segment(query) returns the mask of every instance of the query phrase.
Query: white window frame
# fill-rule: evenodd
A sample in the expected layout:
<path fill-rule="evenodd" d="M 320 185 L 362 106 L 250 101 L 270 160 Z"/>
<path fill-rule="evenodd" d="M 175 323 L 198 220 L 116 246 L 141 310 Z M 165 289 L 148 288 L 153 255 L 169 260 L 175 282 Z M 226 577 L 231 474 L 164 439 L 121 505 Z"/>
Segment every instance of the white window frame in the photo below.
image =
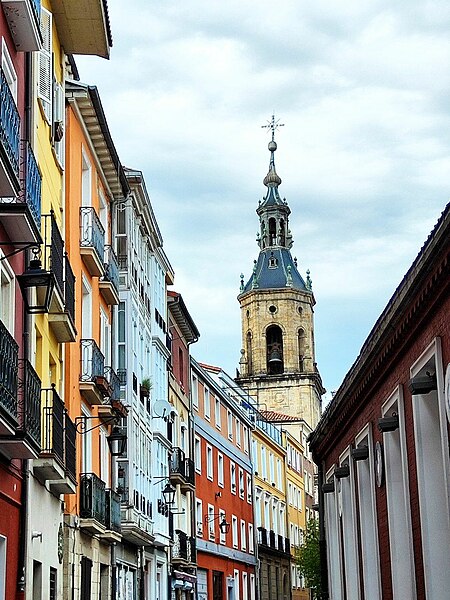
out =
<path fill-rule="evenodd" d="M 203 537 L 203 517 L 202 500 L 197 498 L 196 499 L 196 535 L 199 537 Z M 200 515 L 200 519 L 199 521 L 199 517 Z"/>
<path fill-rule="evenodd" d="M 14 338 L 15 324 L 15 291 L 14 272 L 7 259 L 4 259 L 4 252 L 0 249 L 0 256 L 4 260 L 0 260 L 0 318 L 5 326 Z"/>
<path fill-rule="evenodd" d="M 215 399 L 215 426 L 219 431 L 221 428 L 221 405 L 220 398 L 216 396 Z"/>
<path fill-rule="evenodd" d="M 254 554 L 254 528 L 253 523 L 248 523 L 248 540 L 249 542 L 248 547 L 249 553 Z"/>
<path fill-rule="evenodd" d="M 18 80 L 16 71 L 10 54 L 5 40 L 2 36 L 2 50 L 1 65 L 9 88 L 14 99 L 15 104 L 17 105 L 17 98 Z"/>
<path fill-rule="evenodd" d="M 242 574 L 242 600 L 248 600 L 248 573 L 243 571 Z"/>
<path fill-rule="evenodd" d="M 202 470 L 201 446 L 201 439 L 197 434 L 194 438 L 194 451 L 195 469 L 198 474 L 201 474 Z"/>
<path fill-rule="evenodd" d="M 227 544 L 226 543 L 226 533 L 221 530 L 220 525 L 226 518 L 226 514 L 224 510 L 223 509 L 219 509 L 219 543 L 223 545 Z"/>
<path fill-rule="evenodd" d="M 215 525 L 214 510 L 214 506 L 210 504 L 208 504 L 208 536 L 210 540 L 214 540 L 215 538 Z"/>
<path fill-rule="evenodd" d="M 242 468 L 239 467 L 238 475 L 239 487 L 239 497 L 244 500 L 245 492 L 244 473 Z"/>
<path fill-rule="evenodd" d="M 50 127 L 52 124 L 53 79 L 52 74 L 53 69 L 52 60 L 52 14 L 41 5 L 41 18 L 40 29 L 43 42 L 38 55 L 39 59 L 39 74 L 38 97 L 45 118 Z"/>
<path fill-rule="evenodd" d="M 198 379 L 194 374 L 192 377 L 192 403 L 194 408 L 198 410 Z"/>
<path fill-rule="evenodd" d="M 246 472 L 247 495 L 247 501 L 250 505 L 252 502 L 252 479 L 250 474 Z"/>
<path fill-rule="evenodd" d="M 222 453 L 218 452 L 217 455 L 218 474 L 217 478 L 218 486 L 223 488 L 224 486 L 224 457 Z"/>
<path fill-rule="evenodd" d="M 211 396 L 208 388 L 205 385 L 204 390 L 204 418 L 208 421 L 210 421 L 211 417 Z"/>
<path fill-rule="evenodd" d="M 236 496 L 236 466 L 234 462 L 230 460 L 230 483 L 231 493 Z"/>
<path fill-rule="evenodd" d="M 233 415 L 231 411 L 229 409 L 227 412 L 227 420 L 228 434 L 228 438 L 229 440 L 233 440 Z"/>
<path fill-rule="evenodd" d="M 232 516 L 232 542 L 233 548 L 237 549 L 238 547 L 238 520 L 237 516 L 233 515 Z"/>
<path fill-rule="evenodd" d="M 416 600 L 415 570 L 410 505 L 409 482 L 409 471 L 406 438 L 404 409 L 403 388 L 399 385 L 390 395 L 382 406 L 382 417 L 391 416 L 395 413 L 398 417 L 399 425 L 398 429 L 383 434 L 383 460 L 385 475 L 385 479 L 389 533 L 389 541 L 391 560 L 391 572 L 393 597 L 400 600 Z"/>
<path fill-rule="evenodd" d="M 324 494 L 324 502 L 326 530 L 327 551 L 328 563 L 328 577 L 330 596 L 335 600 L 342 600 L 343 594 L 342 567 L 341 569 L 342 560 L 340 548 L 340 539 L 336 487 L 334 492 Z M 334 466 L 326 472 L 326 482 L 330 482 L 334 481 Z"/>
<path fill-rule="evenodd" d="M 240 522 L 240 536 L 241 548 L 242 552 L 247 550 L 246 535 L 247 531 L 246 530 L 246 524 L 245 520 L 241 519 Z"/>
<path fill-rule="evenodd" d="M 214 472 L 213 471 L 213 450 L 211 445 L 207 444 L 206 447 L 206 453 L 207 475 L 207 479 L 213 481 Z"/>

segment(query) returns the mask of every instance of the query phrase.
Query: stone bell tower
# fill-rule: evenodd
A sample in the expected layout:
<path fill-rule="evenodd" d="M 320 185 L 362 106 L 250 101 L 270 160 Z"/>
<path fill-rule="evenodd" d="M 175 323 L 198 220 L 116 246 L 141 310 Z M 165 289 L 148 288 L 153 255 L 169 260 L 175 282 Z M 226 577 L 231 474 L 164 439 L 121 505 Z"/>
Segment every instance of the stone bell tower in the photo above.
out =
<path fill-rule="evenodd" d="M 270 125 L 272 138 L 268 146 L 270 153 L 269 171 L 263 181 L 267 189 L 266 195 L 256 210 L 261 226 L 256 238 L 260 250 L 258 259 L 254 261 L 253 274 L 245 285 L 243 274 L 238 299 L 241 307 L 242 347 L 237 383 L 246 388 L 261 410 L 268 410 L 304 419 L 313 429 L 318 422 L 321 412 L 321 396 L 325 393 L 315 360 L 313 307 L 315 302 L 308 270 L 304 281 L 290 252 L 293 243 L 289 222 L 290 209 L 285 199 L 281 199 L 278 189 L 282 182 L 275 169 L 274 154 L 277 148 L 274 138 L 277 123 L 273 116 Z"/>

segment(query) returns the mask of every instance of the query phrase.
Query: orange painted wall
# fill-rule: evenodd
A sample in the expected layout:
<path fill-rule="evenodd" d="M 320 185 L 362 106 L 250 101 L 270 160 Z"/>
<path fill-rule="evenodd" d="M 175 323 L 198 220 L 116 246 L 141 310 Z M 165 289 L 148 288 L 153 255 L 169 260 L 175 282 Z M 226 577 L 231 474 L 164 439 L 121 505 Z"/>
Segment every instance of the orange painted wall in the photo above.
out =
<path fill-rule="evenodd" d="M 66 199 L 65 206 L 66 248 L 76 280 L 75 285 L 75 323 L 77 331 L 77 341 L 66 345 L 65 378 L 65 401 L 70 415 L 73 420 L 82 414 L 81 405 L 89 406 L 83 400 L 79 390 L 80 363 L 81 359 L 80 342 L 82 335 L 82 281 L 83 275 L 92 290 L 92 337 L 100 347 L 100 306 L 111 320 L 111 310 L 104 301 L 99 291 L 99 279 L 90 275 L 83 262 L 79 251 L 80 237 L 80 210 L 82 199 L 82 157 L 83 149 L 92 167 L 92 205 L 98 213 L 99 205 L 98 189 L 102 190 L 106 199 L 108 196 L 95 167 L 95 161 L 73 108 L 69 105 L 66 111 L 66 186 L 65 191 Z M 100 466 L 99 429 L 92 431 L 92 471 L 99 474 Z M 82 436 L 77 434 L 77 473 L 81 473 L 81 462 Z M 66 496 L 66 502 L 69 512 L 74 511 L 78 501 L 78 495 Z M 97 410 L 93 406 L 90 410 L 94 416 Z M 97 421 L 92 422 L 96 425 Z"/>

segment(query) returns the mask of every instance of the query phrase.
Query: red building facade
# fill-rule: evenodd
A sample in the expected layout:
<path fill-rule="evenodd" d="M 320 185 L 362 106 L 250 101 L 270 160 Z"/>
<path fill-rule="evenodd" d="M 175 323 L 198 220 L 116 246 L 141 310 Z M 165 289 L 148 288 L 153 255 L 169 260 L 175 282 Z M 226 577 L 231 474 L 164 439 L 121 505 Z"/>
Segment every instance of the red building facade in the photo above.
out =
<path fill-rule="evenodd" d="M 250 459 L 250 423 L 227 394 L 221 388 L 219 381 L 220 369 L 199 364 L 191 358 L 192 382 L 192 401 L 195 418 L 194 459 L 196 474 L 196 497 L 195 516 L 197 539 L 197 600 L 256 600 L 256 550 L 253 507 L 252 470 Z"/>
<path fill-rule="evenodd" d="M 439 600 L 447 596 L 450 588 L 450 468 L 449 445 L 450 395 L 450 299 L 449 295 L 450 209 L 449 204 L 419 254 L 372 330 L 355 362 L 311 437 L 311 446 L 319 471 L 323 558 L 329 575 L 324 574 L 325 598 L 405 600 Z"/>
<path fill-rule="evenodd" d="M 24 315 L 23 302 L 17 278 L 24 270 L 25 249 L 40 242 L 40 176 L 30 142 L 30 116 L 26 108 L 26 100 L 31 89 L 31 52 L 40 48 L 39 21 L 40 2 L 31 1 L 15 7 L 5 2 L 0 13 L 1 56 L 0 81 L 0 596 L 13 599 L 20 596 L 24 586 L 25 502 L 23 472 L 23 459 L 36 457 L 40 447 L 40 419 L 38 411 L 34 429 L 30 418 L 31 408 L 39 410 L 40 382 L 29 362 L 28 323 Z M 30 398 L 35 402 L 33 408 L 29 404 Z"/>

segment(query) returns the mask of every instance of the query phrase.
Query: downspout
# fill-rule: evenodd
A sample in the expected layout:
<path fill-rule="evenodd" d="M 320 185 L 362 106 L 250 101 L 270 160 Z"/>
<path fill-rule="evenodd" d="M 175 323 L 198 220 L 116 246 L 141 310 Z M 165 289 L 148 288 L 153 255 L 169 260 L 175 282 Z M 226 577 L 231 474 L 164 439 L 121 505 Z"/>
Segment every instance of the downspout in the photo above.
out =
<path fill-rule="evenodd" d="M 21 501 L 20 524 L 19 549 L 18 590 L 21 597 L 25 597 L 26 577 L 26 565 L 27 549 L 28 529 L 27 524 L 28 502 L 28 459 L 22 459 L 22 478 Z M 31 52 L 25 53 L 25 105 L 24 109 L 25 117 L 25 139 L 30 142 L 31 132 L 32 87 L 31 66 Z M 29 333 L 31 328 L 30 317 L 25 310 L 24 303 L 22 303 L 23 311 L 23 325 L 22 340 L 23 344 L 22 351 L 24 360 L 28 360 L 29 356 L 29 349 L 30 337 Z M 24 255 L 24 267 L 25 265 L 25 253 Z"/>

